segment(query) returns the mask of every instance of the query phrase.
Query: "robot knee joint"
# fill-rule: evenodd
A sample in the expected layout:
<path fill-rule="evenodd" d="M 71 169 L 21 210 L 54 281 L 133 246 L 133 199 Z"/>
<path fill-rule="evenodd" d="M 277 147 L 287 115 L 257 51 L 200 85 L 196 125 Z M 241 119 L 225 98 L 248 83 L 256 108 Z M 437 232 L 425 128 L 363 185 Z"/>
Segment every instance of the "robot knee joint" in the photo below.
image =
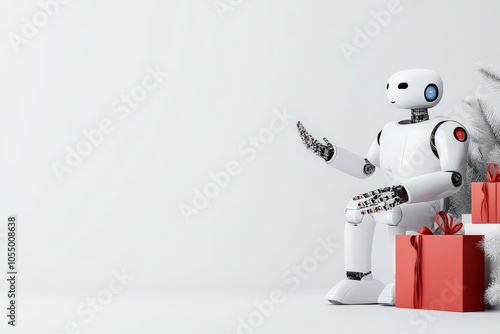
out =
<path fill-rule="evenodd" d="M 396 226 L 401 222 L 403 214 L 402 215 L 402 211 L 400 207 L 396 207 L 386 213 L 386 221 L 388 225 L 392 225 Z"/>
<path fill-rule="evenodd" d="M 362 222 L 364 216 L 361 214 L 359 210 L 347 209 L 346 208 L 345 214 L 345 218 L 348 223 L 354 224 L 358 224 Z"/>

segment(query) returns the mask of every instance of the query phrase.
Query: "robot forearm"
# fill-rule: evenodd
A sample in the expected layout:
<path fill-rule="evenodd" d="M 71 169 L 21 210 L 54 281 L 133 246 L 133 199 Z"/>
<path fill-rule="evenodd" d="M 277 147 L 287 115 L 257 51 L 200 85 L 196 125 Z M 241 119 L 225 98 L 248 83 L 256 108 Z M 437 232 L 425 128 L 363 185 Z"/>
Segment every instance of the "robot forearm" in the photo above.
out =
<path fill-rule="evenodd" d="M 462 183 L 462 177 L 460 173 L 455 171 L 440 171 L 412 178 L 405 181 L 400 185 L 378 189 L 353 197 L 353 201 L 358 201 L 357 208 L 361 214 L 369 214 L 378 212 L 391 210 L 396 206 L 405 203 L 416 203 L 427 202 L 440 199 L 447 197 L 460 190 Z"/>
<path fill-rule="evenodd" d="M 337 146 L 333 146 L 334 150 L 334 153 L 331 159 L 327 161 L 328 164 L 337 169 L 353 176 L 361 179 L 366 178 L 372 175 L 375 170 L 375 166 L 368 161 L 367 159 L 360 156 L 347 150 Z"/>
<path fill-rule="evenodd" d="M 306 146 L 306 148 L 322 158 L 329 164 L 339 170 L 358 178 L 366 178 L 372 175 L 375 171 L 375 167 L 369 160 L 340 147 L 332 145 L 326 138 L 323 138 L 324 143 L 320 142 L 310 135 L 299 120 L 297 123 L 297 129 L 304 145 Z M 378 160 L 378 143 L 374 143 L 371 148 L 368 154 Z"/>
<path fill-rule="evenodd" d="M 460 190 L 462 183 L 462 175 L 455 171 L 440 171 L 429 174 L 423 175 L 406 180 L 401 185 L 406 189 L 408 196 L 408 203 L 412 203 L 425 202 L 445 198 Z"/>

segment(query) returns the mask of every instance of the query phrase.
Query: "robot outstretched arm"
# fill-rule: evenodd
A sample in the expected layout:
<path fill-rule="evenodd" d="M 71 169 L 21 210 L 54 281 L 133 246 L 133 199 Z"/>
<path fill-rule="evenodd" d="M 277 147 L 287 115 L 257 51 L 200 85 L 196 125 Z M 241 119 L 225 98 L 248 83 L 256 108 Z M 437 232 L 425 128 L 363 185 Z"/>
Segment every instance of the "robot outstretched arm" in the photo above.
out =
<path fill-rule="evenodd" d="M 379 146 L 377 140 L 375 140 L 370 149 L 367 158 L 364 158 L 358 155 L 340 147 L 332 145 L 326 138 L 323 138 L 324 143 L 320 142 L 307 132 L 300 120 L 297 124 L 297 128 L 303 143 L 306 147 L 308 149 L 325 160 L 329 164 L 339 170 L 358 178 L 366 178 L 370 176 L 374 173 L 376 164 L 378 167 L 379 155 Z M 369 161 L 374 161 L 375 165 Z"/>
<path fill-rule="evenodd" d="M 363 214 L 389 210 L 398 205 L 404 203 L 412 203 L 425 202 L 445 198 L 460 190 L 465 176 L 467 165 L 468 135 L 465 129 L 458 123 L 454 121 L 446 121 L 439 124 L 431 140 L 431 147 L 433 154 L 440 160 L 441 171 L 430 173 L 407 179 L 397 186 L 383 188 L 353 197 L 354 200 L 359 200 L 358 207 Z"/>

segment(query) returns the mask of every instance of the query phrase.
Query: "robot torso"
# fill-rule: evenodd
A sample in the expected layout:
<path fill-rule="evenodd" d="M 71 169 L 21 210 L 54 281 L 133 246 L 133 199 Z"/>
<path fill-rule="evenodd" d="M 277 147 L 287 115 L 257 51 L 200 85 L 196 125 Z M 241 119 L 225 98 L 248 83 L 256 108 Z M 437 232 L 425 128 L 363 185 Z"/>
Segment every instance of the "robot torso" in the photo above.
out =
<path fill-rule="evenodd" d="M 379 139 L 380 147 L 380 168 L 386 170 L 388 177 L 395 182 L 401 182 L 407 179 L 441 170 L 441 164 L 438 158 L 431 148 L 431 138 L 437 127 L 444 121 L 452 121 L 444 117 L 436 117 L 426 121 L 417 123 L 410 123 L 407 121 L 399 121 L 391 122 L 384 126 Z"/>

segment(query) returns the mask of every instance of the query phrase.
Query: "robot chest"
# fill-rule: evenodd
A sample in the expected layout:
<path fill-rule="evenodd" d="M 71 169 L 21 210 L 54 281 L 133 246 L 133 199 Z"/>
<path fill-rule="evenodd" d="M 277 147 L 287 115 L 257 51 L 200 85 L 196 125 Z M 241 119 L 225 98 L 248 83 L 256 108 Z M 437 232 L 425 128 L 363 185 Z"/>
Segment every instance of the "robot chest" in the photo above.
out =
<path fill-rule="evenodd" d="M 413 175 L 441 169 L 440 168 L 439 160 L 435 156 L 431 149 L 430 142 L 431 133 L 433 128 L 423 124 L 401 125 L 397 124 L 389 124 L 383 129 L 380 141 L 380 164 L 381 168 L 395 171 L 398 170 L 406 170 Z"/>

